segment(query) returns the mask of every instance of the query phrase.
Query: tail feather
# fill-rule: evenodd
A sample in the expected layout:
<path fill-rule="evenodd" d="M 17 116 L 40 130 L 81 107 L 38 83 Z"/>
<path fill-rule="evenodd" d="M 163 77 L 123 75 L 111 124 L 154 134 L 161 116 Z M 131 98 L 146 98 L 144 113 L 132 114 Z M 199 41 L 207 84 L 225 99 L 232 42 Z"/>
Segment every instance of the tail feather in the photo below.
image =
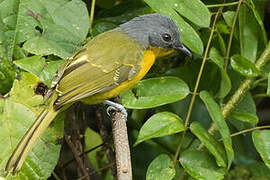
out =
<path fill-rule="evenodd" d="M 5 170 L 7 171 L 11 169 L 12 169 L 13 174 L 17 172 L 21 167 L 27 156 L 34 146 L 37 140 L 41 135 L 47 128 L 51 122 L 55 117 L 58 113 L 58 111 L 56 111 L 52 108 L 50 108 L 42 111 L 33 124 L 28 130 L 21 140 L 20 141 L 7 162 Z"/>

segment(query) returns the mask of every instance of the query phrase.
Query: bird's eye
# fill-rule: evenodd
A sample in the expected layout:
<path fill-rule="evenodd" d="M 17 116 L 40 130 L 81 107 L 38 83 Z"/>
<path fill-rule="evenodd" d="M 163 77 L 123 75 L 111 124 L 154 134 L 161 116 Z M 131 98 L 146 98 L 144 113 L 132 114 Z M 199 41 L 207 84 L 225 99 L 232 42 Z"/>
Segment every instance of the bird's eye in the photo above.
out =
<path fill-rule="evenodd" d="M 167 42 L 171 41 L 171 36 L 169 34 L 165 33 L 166 34 L 162 34 L 162 39 Z"/>

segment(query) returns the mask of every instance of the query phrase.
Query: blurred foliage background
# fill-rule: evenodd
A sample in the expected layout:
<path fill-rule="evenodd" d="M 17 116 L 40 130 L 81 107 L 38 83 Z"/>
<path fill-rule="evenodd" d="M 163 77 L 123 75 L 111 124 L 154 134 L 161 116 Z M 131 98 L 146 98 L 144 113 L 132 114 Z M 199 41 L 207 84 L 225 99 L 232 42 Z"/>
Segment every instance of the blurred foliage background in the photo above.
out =
<path fill-rule="evenodd" d="M 135 180 L 145 179 L 149 180 L 192 179 L 265 180 L 270 179 L 270 148 L 269 143 L 270 129 L 270 47 L 269 43 L 270 33 L 270 0 L 241 0 L 237 1 L 211 0 L 91 0 L 0 0 L 0 168 L 0 175 L 7 179 L 115 179 L 115 174 L 111 122 L 106 113 L 106 107 L 102 105 L 90 106 L 79 103 L 74 104 L 68 111 L 59 115 L 39 141 L 28 157 L 20 172 L 14 176 L 4 171 L 5 164 L 15 146 L 42 109 L 43 96 L 58 68 L 64 60 L 95 36 L 137 16 L 156 12 L 169 16 L 175 21 L 181 32 L 181 38 L 184 43 L 193 53 L 193 57 L 189 58 L 178 52 L 158 59 L 145 78 L 132 89 L 122 95 L 122 103 L 128 110 L 129 116 L 127 121 L 132 160 L 133 176 Z M 84 177 L 68 145 L 63 138 L 64 133 L 69 135 L 80 154 L 89 176 Z"/>

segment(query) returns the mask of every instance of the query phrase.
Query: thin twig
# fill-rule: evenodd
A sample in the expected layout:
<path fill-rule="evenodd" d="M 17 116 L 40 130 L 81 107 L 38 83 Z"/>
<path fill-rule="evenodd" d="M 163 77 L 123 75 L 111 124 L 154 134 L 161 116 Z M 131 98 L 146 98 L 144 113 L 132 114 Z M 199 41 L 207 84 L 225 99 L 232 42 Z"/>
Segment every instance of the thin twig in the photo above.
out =
<path fill-rule="evenodd" d="M 124 114 L 120 112 L 116 111 L 111 113 L 112 125 L 113 136 L 115 149 L 116 162 L 117 172 L 117 179 L 120 180 L 132 180 L 132 173 L 131 162 L 129 145 L 128 138 L 126 122 L 127 120 Z"/>
<path fill-rule="evenodd" d="M 59 176 L 53 171 L 52 173 L 53 177 L 57 180 L 61 180 Z"/>
<path fill-rule="evenodd" d="M 191 115 L 191 114 L 195 100 L 201 77 L 204 67 L 204 66 L 206 62 L 208 53 L 215 29 L 215 25 L 218 17 L 220 13 L 221 13 L 223 8 L 219 8 L 219 9 L 216 15 L 212 26 L 210 35 L 206 48 L 200 69 L 195 86 L 192 96 L 191 100 L 187 114 L 185 121 L 185 127 L 188 127 L 189 122 Z M 174 158 L 174 163 L 176 163 L 179 155 L 183 140 L 185 135 L 185 130 L 182 135 L 181 141 L 178 146 Z"/>
<path fill-rule="evenodd" d="M 92 29 L 94 17 L 95 5 L 96 0 L 92 0 L 91 6 L 90 19 L 90 26 L 89 31 L 90 29 L 90 34 L 92 34 Z"/>
<path fill-rule="evenodd" d="M 265 125 L 267 126 L 259 126 L 252 128 L 243 130 L 235 133 L 231 134 L 231 137 L 239 135 L 246 133 L 251 132 L 255 130 L 264 129 L 269 129 L 270 127 L 270 125 Z"/>
<path fill-rule="evenodd" d="M 91 176 L 93 173 L 100 172 L 112 167 L 114 164 L 108 164 L 104 166 L 105 167 L 100 168 L 97 170 L 95 170 L 97 171 L 92 173 L 91 171 L 90 174 Z"/>
<path fill-rule="evenodd" d="M 234 32 L 237 19 L 239 13 L 240 7 L 243 1 L 244 0 L 239 0 L 238 3 L 237 9 L 235 14 L 234 17 L 231 30 L 228 44 L 227 49 L 226 55 L 225 57 L 224 68 L 226 72 L 226 70 L 228 65 L 230 53 L 231 46 Z"/>
<path fill-rule="evenodd" d="M 207 5 L 205 6 L 208 8 L 213 8 L 220 7 L 231 6 L 236 5 L 239 3 L 237 2 L 232 2 L 230 3 L 217 4 Z"/>
<path fill-rule="evenodd" d="M 89 175 L 86 169 L 83 164 L 84 164 L 82 160 L 79 155 L 80 154 L 73 143 L 72 142 L 70 138 L 70 135 L 69 137 L 66 133 L 65 136 L 64 134 L 65 140 L 70 148 L 74 156 L 79 167 L 83 174 L 84 177 L 85 175 L 85 178 L 89 180 L 89 178 L 90 180 Z"/>

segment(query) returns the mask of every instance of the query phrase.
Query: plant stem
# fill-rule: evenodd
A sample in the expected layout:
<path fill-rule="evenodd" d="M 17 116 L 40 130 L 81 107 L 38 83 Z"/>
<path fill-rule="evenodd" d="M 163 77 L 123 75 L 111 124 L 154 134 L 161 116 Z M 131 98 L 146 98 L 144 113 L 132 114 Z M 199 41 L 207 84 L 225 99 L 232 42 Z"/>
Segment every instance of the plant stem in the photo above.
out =
<path fill-rule="evenodd" d="M 203 58 L 199 73 L 197 77 L 197 78 L 194 90 L 192 94 L 192 96 L 189 107 L 185 121 L 185 127 L 188 127 L 189 122 L 191 114 L 195 100 L 197 94 L 198 94 L 197 92 L 199 85 L 202 73 L 206 62 L 208 53 L 215 29 L 215 25 L 218 17 L 220 13 L 221 13 L 223 8 L 219 8 L 219 9 L 216 15 L 215 16 L 214 21 L 212 26 L 211 31 L 208 42 L 206 48 Z M 185 135 L 185 130 L 182 135 L 182 137 L 180 142 L 177 148 L 177 150 L 174 157 L 174 161 L 172 162 L 176 163 L 180 152 L 183 140 Z"/>
<path fill-rule="evenodd" d="M 246 78 L 241 84 L 237 90 L 234 93 L 229 100 L 225 105 L 222 110 L 222 113 L 224 117 L 224 119 L 226 119 L 230 113 L 240 101 L 251 87 L 252 83 L 254 82 L 255 78 Z M 267 62 L 270 60 L 270 42 L 269 42 L 264 51 L 260 57 L 256 62 L 255 65 L 260 71 L 262 68 L 265 64 Z M 212 124 L 208 131 L 210 134 L 214 134 L 217 129 L 217 128 L 213 122 Z"/>
<path fill-rule="evenodd" d="M 244 0 L 239 0 L 238 3 L 237 9 L 235 14 L 234 17 L 231 30 L 228 44 L 226 55 L 224 65 L 225 72 L 226 70 L 228 65 L 230 53 L 231 46 L 234 32 L 235 27 L 237 19 L 239 13 L 240 7 L 243 1 Z"/>
<path fill-rule="evenodd" d="M 270 96 L 267 94 L 258 94 L 254 95 L 254 98 L 269 98 Z"/>
<path fill-rule="evenodd" d="M 267 126 L 260 126 L 248 129 L 243 130 L 235 133 L 231 134 L 231 137 L 246 133 L 256 130 L 263 129 L 269 129 L 270 127 L 270 125 L 265 125 Z"/>
<path fill-rule="evenodd" d="M 90 19 L 90 30 L 89 28 L 90 34 L 92 34 L 92 27 L 94 18 L 95 4 L 96 0 L 92 0 L 91 6 Z"/>
<path fill-rule="evenodd" d="M 238 2 L 233 2 L 229 3 L 218 4 L 206 5 L 207 8 L 213 8 L 218 7 L 231 6 L 238 4 Z"/>
<path fill-rule="evenodd" d="M 197 94 L 198 94 L 197 92 L 199 85 L 202 74 L 207 58 L 208 53 L 215 29 L 215 26 L 218 15 L 221 13 L 222 9 L 223 8 L 220 8 L 215 16 L 215 18 L 212 26 L 211 31 L 208 42 L 206 48 L 203 58 L 199 73 L 197 77 L 197 78 L 194 90 L 192 94 L 192 96 L 191 100 L 187 114 L 185 121 L 185 127 L 187 127 L 188 126 L 191 114 L 195 100 Z"/>

